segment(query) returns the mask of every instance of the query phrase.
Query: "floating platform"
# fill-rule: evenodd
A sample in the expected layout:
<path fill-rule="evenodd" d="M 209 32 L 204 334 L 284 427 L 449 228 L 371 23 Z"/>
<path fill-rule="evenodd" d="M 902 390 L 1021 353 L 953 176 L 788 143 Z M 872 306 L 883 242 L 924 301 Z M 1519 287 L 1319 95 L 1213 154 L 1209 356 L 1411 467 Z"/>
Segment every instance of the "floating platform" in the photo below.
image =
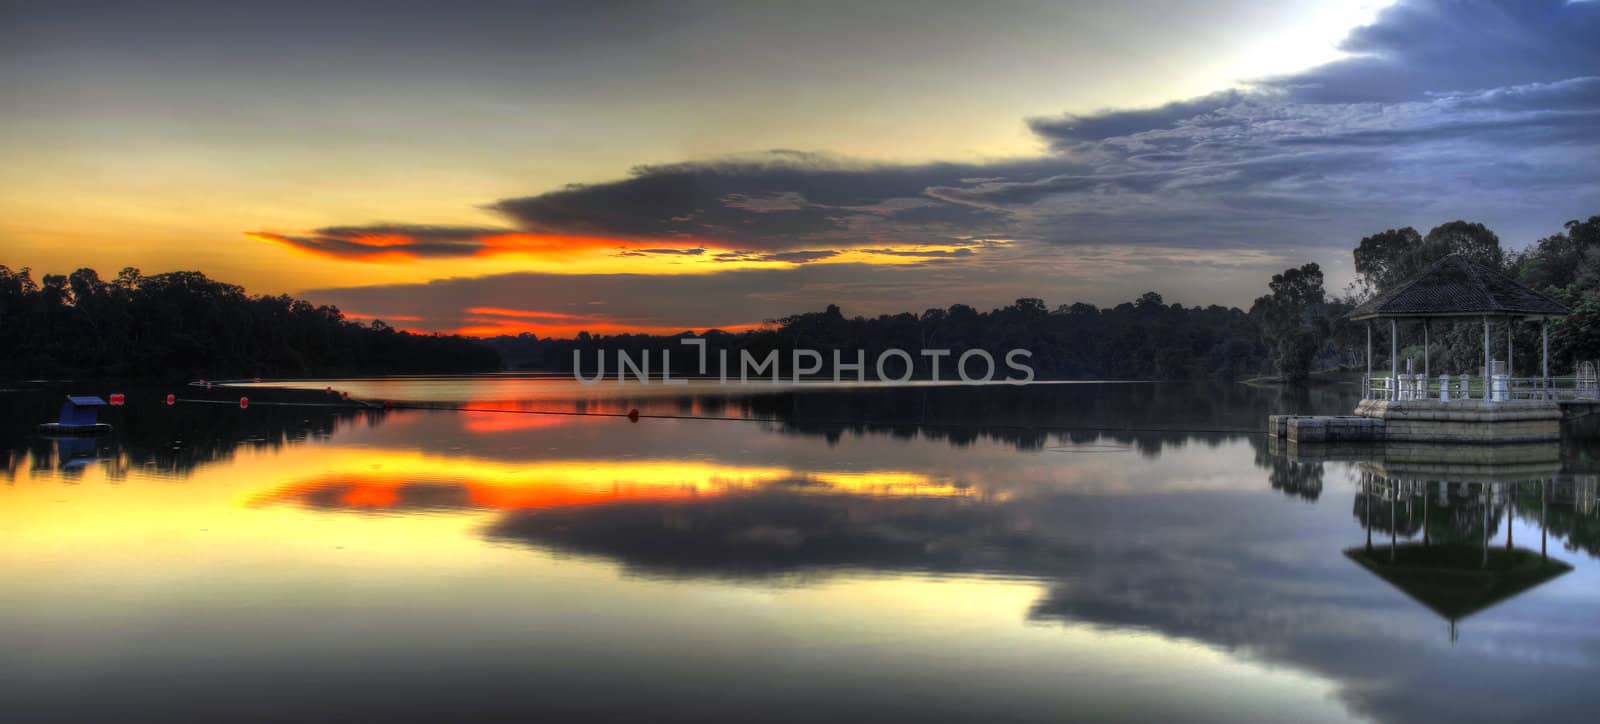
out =
<path fill-rule="evenodd" d="M 109 433 L 113 429 L 110 424 L 98 422 L 97 411 L 108 404 L 99 397 L 90 395 L 67 395 L 62 405 L 59 421 L 39 424 L 37 429 L 40 434 L 50 436 L 89 436 Z M 113 401 L 120 405 L 122 395 L 112 395 Z"/>
<path fill-rule="evenodd" d="M 1276 437 L 1296 442 L 1319 443 L 1344 442 L 1378 442 L 1386 440 L 1384 420 L 1360 416 L 1320 416 L 1274 415 L 1269 417 L 1269 431 Z"/>
<path fill-rule="evenodd" d="M 57 422 L 39 424 L 37 430 L 39 434 L 50 436 L 89 436 L 106 434 L 112 431 L 112 425 L 105 423 L 77 424 L 65 424 Z"/>

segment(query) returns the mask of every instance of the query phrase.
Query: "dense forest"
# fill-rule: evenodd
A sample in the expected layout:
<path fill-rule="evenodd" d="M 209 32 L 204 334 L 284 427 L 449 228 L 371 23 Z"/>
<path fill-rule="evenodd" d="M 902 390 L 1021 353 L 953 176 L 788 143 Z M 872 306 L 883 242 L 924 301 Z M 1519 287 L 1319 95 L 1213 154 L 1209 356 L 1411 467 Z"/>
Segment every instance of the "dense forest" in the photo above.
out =
<path fill-rule="evenodd" d="M 1353 253 L 1357 279 L 1341 294 L 1328 294 L 1320 267 L 1311 263 L 1274 275 L 1248 311 L 1214 305 L 1203 307 L 1170 303 L 1155 292 L 1106 308 L 1082 302 L 1052 306 L 1031 297 L 985 312 L 964 304 L 892 315 L 847 317 L 838 306 L 777 319 L 760 329 L 738 334 L 713 331 L 703 335 L 710 356 L 729 350 L 735 376 L 741 349 L 761 360 L 774 349 L 786 376 L 794 348 L 823 351 L 825 376 L 831 375 L 830 350 L 865 353 L 867 378 L 873 377 L 873 362 L 883 350 L 953 349 L 937 371 L 941 378 L 956 378 L 955 357 L 965 350 L 984 349 L 998 361 L 1012 348 L 1032 351 L 1027 363 L 1041 379 L 1233 379 L 1268 374 L 1299 382 L 1315 371 L 1363 366 L 1367 326 L 1343 319 L 1347 311 L 1449 253 L 1463 254 L 1567 303 L 1575 314 L 1550 324 L 1552 372 L 1568 372 L 1578 361 L 1600 359 L 1600 215 L 1568 224 L 1521 251 L 1506 251 L 1497 235 L 1482 224 L 1452 220 L 1423 234 L 1410 227 L 1379 232 L 1360 240 Z M 545 339 L 528 334 L 479 340 L 396 331 L 380 321 L 362 323 L 345 318 L 338 309 L 281 296 L 249 296 L 241 288 L 188 271 L 145 276 L 129 268 L 107 283 L 90 268 L 33 282 L 29 269 L 0 270 L 0 377 L 226 377 L 482 371 L 506 368 L 572 372 L 575 352 L 590 375 L 600 355 L 623 351 L 638 359 L 650 351 L 655 375 L 661 373 L 660 351 L 671 351 L 673 375 L 690 376 L 699 372 L 698 350 L 678 343 L 685 336 L 622 335 Z M 1482 326 L 1436 322 L 1429 328 L 1431 370 L 1481 374 Z M 1518 369 L 1537 366 L 1539 325 L 1515 324 Z M 1420 324 L 1402 323 L 1400 358 L 1422 359 Z M 1375 365 L 1388 366 L 1388 325 L 1374 325 Z M 934 370 L 920 357 L 916 376 L 931 377 Z"/>
<path fill-rule="evenodd" d="M 46 275 L 36 284 L 27 268 L 15 271 L 0 265 L 0 365 L 0 378 L 63 378 L 87 376 L 137 378 L 290 376 L 380 373 L 493 371 L 501 367 L 497 353 L 475 341 L 458 337 L 410 334 L 376 322 L 368 325 L 346 319 L 338 309 L 281 296 L 247 296 L 241 287 L 212 280 L 198 272 L 175 272 L 145 276 L 135 269 L 124 269 L 113 281 L 103 281 L 93 269 L 80 269 L 69 275 Z"/>
<path fill-rule="evenodd" d="M 967 349 L 985 349 L 996 359 L 996 379 L 1008 376 L 1003 360 L 1008 349 L 1025 349 L 1033 352 L 1028 362 L 1038 378 L 1073 378 L 1182 379 L 1206 376 L 1247 376 L 1264 368 L 1266 351 L 1257 324 L 1244 311 L 1216 306 L 1201 308 L 1166 303 L 1160 295 L 1150 291 L 1134 301 L 1103 309 L 1082 302 L 1051 309 L 1040 299 L 1025 298 L 1003 308 L 981 312 L 967 305 L 871 318 L 844 316 L 838 306 L 775 320 L 768 327 L 737 335 L 714 332 L 705 335 L 713 359 L 718 350 L 748 350 L 758 359 L 777 349 L 784 376 L 789 374 L 790 350 L 799 348 L 825 351 L 824 376 L 831 376 L 831 350 L 844 350 L 843 361 L 853 361 L 857 350 L 864 351 L 867 378 L 874 378 L 874 361 L 883 350 L 950 349 L 954 353 L 942 359 L 940 378 L 956 379 L 956 357 Z M 678 343 L 677 338 L 642 335 L 580 336 L 571 340 L 540 340 L 527 336 L 490 339 L 509 359 L 526 367 L 571 371 L 574 351 L 580 353 L 585 374 L 592 374 L 602 349 L 613 366 L 613 350 L 624 350 L 634 357 L 651 350 L 653 364 L 660 366 L 659 350 L 671 351 L 674 375 L 698 373 L 698 350 Z M 932 368 L 925 358 L 917 358 L 917 377 L 931 377 Z M 730 374 L 737 377 L 737 353 L 730 354 Z"/>

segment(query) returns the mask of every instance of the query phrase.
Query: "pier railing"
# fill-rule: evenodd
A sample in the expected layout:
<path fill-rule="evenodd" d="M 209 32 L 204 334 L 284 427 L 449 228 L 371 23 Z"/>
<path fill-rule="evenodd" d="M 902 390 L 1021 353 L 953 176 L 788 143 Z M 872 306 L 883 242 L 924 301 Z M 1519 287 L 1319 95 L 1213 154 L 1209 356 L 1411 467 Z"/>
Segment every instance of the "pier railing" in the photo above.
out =
<path fill-rule="evenodd" d="M 1363 400 L 1436 400 L 1440 401 L 1477 400 L 1505 401 L 1509 400 L 1600 401 L 1600 382 L 1593 378 L 1573 376 L 1563 377 L 1511 377 L 1496 375 L 1489 378 L 1488 395 L 1484 390 L 1484 377 L 1441 375 L 1429 379 L 1419 374 L 1411 375 L 1402 374 L 1397 377 L 1375 376 L 1364 380 Z"/>

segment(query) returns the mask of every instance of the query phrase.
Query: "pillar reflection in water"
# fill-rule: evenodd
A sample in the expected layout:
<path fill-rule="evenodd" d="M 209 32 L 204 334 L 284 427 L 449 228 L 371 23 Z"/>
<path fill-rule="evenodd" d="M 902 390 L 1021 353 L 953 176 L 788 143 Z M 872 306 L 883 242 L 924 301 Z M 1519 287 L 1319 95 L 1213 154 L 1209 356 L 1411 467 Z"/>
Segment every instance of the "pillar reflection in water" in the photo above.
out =
<path fill-rule="evenodd" d="M 1367 533 L 1364 546 L 1345 550 L 1345 556 L 1448 621 L 1452 642 L 1461 620 L 1533 589 L 1571 570 L 1570 564 L 1548 557 L 1549 508 L 1553 498 L 1560 504 L 1582 507 L 1582 481 L 1562 477 L 1556 460 L 1525 459 L 1511 463 L 1460 462 L 1455 463 L 1375 456 L 1358 462 L 1360 486 L 1354 511 Z M 1513 527 L 1521 509 L 1519 497 L 1538 495 L 1540 544 L 1538 552 L 1517 547 Z M 1373 529 L 1390 534 L 1388 550 L 1374 550 Z M 1503 525 L 1504 548 L 1490 543 Z"/>

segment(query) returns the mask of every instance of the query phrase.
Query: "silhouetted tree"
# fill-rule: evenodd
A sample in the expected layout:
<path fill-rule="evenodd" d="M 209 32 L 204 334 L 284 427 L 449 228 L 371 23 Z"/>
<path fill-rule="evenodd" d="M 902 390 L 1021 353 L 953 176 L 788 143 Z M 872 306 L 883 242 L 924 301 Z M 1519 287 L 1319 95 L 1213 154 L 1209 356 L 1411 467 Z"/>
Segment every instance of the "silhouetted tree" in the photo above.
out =
<path fill-rule="evenodd" d="M 0 350 L 0 377 L 197 377 L 294 376 L 327 374 L 484 371 L 500 369 L 499 357 L 491 348 L 461 337 L 406 333 L 379 322 L 368 325 L 345 319 L 338 309 L 281 296 L 247 296 L 241 287 L 212 280 L 200 272 L 184 271 L 145 276 L 136 269 L 123 269 L 111 283 L 104 282 L 94 270 L 83 268 L 66 275 L 47 275 L 36 286 L 27 267 L 16 272 L 0 265 Z"/>

